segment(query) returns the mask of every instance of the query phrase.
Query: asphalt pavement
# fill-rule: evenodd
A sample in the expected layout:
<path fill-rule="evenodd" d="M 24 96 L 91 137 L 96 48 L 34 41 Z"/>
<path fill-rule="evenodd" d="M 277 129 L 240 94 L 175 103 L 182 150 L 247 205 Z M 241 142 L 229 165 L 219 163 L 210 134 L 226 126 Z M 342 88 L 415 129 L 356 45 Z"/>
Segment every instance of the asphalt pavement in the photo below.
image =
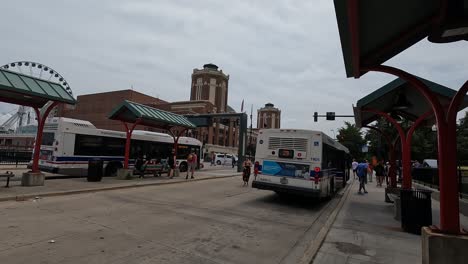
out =
<path fill-rule="evenodd" d="M 319 202 L 309 199 L 280 199 L 275 193 L 242 187 L 241 177 L 237 176 L 201 181 L 190 181 L 167 185 L 159 185 L 136 188 L 39 198 L 22 201 L 7 201 L 0 203 L 0 263 L 114 263 L 291 263 L 296 263 L 303 260 L 315 238 L 340 200 L 340 195 L 329 201 Z"/>

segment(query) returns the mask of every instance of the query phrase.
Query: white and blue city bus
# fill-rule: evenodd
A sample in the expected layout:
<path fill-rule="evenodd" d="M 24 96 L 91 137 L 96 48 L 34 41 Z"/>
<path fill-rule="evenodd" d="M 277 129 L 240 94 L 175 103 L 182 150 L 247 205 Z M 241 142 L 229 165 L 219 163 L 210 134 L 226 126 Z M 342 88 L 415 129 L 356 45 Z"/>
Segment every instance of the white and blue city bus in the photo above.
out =
<path fill-rule="evenodd" d="M 259 163 L 259 174 L 253 182 L 251 187 L 255 188 L 274 191 L 280 194 L 296 194 L 321 198 L 333 196 L 337 186 L 341 186 L 345 178 L 345 173 L 347 166 L 349 150 L 345 147 L 322 132 L 318 131 L 291 129 L 264 129 L 259 131 L 257 142 L 255 161 Z"/>
<path fill-rule="evenodd" d="M 117 169 L 123 167 L 126 137 L 126 132 L 98 129 L 92 123 L 82 120 L 65 118 L 50 118 L 44 128 L 39 164 L 40 170 L 61 174 L 79 176 L 83 176 L 87 174 L 88 162 L 91 160 L 102 160 L 104 164 L 104 175 L 109 176 L 115 175 Z M 164 160 L 168 158 L 173 148 L 173 138 L 169 134 L 135 130 L 132 135 L 129 165 L 132 169 L 137 156 L 145 155 L 152 159 Z M 202 144 L 198 139 L 187 137 L 179 137 L 176 163 L 178 164 L 181 171 L 187 171 L 187 166 L 186 159 L 191 150 L 194 150 L 200 158 L 202 151 Z"/>

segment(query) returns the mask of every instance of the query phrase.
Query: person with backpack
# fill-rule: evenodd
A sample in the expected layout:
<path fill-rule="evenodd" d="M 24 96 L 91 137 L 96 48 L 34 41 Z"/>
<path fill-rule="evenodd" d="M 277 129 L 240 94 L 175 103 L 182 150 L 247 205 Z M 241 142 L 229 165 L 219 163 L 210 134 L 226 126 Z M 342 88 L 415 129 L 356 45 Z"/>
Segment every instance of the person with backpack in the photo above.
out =
<path fill-rule="evenodd" d="M 359 179 L 359 189 L 358 194 L 363 194 L 362 191 L 363 189 L 364 193 L 368 193 L 366 189 L 365 190 L 365 185 L 367 181 L 368 163 L 366 162 L 362 162 L 358 164 L 357 169 L 357 175 Z"/>
<path fill-rule="evenodd" d="M 189 155 L 188 154 L 187 161 L 187 166 L 188 164 L 186 179 L 188 179 L 189 173 L 190 171 L 191 175 L 191 179 L 194 179 L 194 172 L 197 166 L 197 156 L 194 151 L 193 149 Z"/>

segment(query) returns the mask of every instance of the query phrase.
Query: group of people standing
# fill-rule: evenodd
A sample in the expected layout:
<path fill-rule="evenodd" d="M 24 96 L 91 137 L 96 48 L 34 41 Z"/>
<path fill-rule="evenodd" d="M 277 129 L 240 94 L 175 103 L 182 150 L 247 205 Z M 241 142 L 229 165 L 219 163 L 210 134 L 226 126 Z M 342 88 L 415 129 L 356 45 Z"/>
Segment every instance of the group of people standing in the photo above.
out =
<path fill-rule="evenodd" d="M 187 156 L 186 160 L 187 166 L 187 170 L 186 179 L 188 179 L 190 173 L 191 179 L 194 179 L 194 172 L 198 165 L 198 157 L 193 149 L 191 151 Z M 174 149 L 171 154 L 168 158 L 168 162 L 169 170 L 168 175 L 171 180 L 174 176 L 174 173 L 176 165 L 174 154 Z"/>
<path fill-rule="evenodd" d="M 193 149 L 187 156 L 186 160 L 187 164 L 187 173 L 186 178 L 187 180 L 190 174 L 192 180 L 194 178 L 194 172 L 198 165 L 198 157 Z M 151 159 L 144 155 L 140 156 L 136 159 L 135 166 L 136 171 L 140 174 L 138 178 L 143 178 L 148 165 L 152 163 Z M 173 149 L 167 159 L 168 171 L 168 176 L 171 180 L 174 176 L 175 169 L 176 165 L 174 154 L 175 156 L 175 152 Z M 159 164 L 161 162 L 156 159 L 155 164 Z"/>
<path fill-rule="evenodd" d="M 388 162 L 384 165 L 383 159 L 379 161 L 374 165 L 365 160 L 359 163 L 353 158 L 352 167 L 354 178 L 359 178 L 359 187 L 358 194 L 368 193 L 365 186 L 368 182 L 372 182 L 374 173 L 375 172 L 377 184 L 376 187 L 382 187 L 385 179 L 388 176 L 389 166 Z M 388 177 L 386 183 L 388 184 Z"/>

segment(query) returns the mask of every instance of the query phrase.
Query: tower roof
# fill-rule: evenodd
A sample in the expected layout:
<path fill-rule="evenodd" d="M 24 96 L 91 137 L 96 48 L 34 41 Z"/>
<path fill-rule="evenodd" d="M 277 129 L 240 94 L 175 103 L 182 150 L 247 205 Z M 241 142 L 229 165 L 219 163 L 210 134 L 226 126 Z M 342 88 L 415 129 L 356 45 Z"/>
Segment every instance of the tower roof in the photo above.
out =
<path fill-rule="evenodd" d="M 209 69 L 218 70 L 218 66 L 214 64 L 210 63 L 206 64 L 204 64 L 203 67 L 205 69 Z"/>

